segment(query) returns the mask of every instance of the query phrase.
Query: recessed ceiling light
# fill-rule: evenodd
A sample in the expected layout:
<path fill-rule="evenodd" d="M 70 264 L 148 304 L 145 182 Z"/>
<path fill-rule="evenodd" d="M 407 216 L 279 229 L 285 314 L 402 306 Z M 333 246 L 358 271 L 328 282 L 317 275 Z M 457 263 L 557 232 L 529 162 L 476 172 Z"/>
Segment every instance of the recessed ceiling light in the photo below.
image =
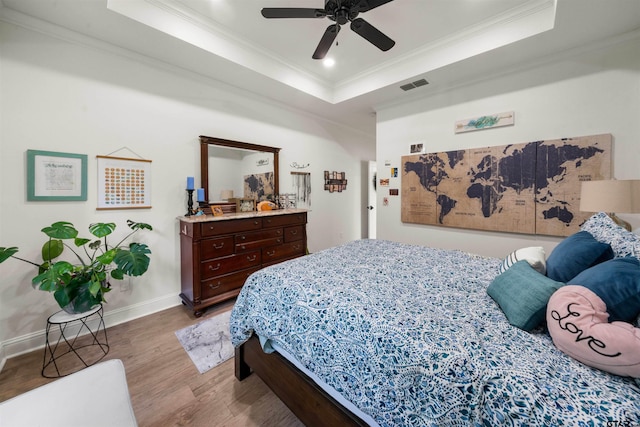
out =
<path fill-rule="evenodd" d="M 326 68 L 330 68 L 334 66 L 335 64 L 335 60 L 332 58 L 326 58 L 323 60 L 323 64 Z"/>

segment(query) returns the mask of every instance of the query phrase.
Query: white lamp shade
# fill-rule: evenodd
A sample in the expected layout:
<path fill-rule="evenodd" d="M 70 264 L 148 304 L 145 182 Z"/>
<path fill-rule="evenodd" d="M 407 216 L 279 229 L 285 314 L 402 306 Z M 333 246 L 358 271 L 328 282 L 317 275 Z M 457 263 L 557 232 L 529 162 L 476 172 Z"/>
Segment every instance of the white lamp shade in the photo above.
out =
<path fill-rule="evenodd" d="M 233 198 L 233 190 L 222 190 L 221 193 L 221 199 L 224 200 L 228 200 L 232 198 Z"/>
<path fill-rule="evenodd" d="M 580 207 L 580 211 L 591 212 L 630 213 L 640 213 L 640 180 L 601 180 L 597 181 L 582 181 Z"/>

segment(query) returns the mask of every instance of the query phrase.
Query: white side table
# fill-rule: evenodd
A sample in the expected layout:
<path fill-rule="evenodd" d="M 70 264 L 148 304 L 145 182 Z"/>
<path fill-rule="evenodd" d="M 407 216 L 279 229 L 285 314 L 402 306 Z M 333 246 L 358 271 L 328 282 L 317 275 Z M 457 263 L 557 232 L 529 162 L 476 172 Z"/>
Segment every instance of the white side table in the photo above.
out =
<path fill-rule="evenodd" d="M 62 310 L 51 315 L 47 320 L 45 349 L 43 363 L 42 376 L 48 378 L 62 377 L 94 364 L 103 359 L 108 352 L 109 348 L 103 314 L 103 308 L 101 304 L 86 312 L 77 314 L 69 314 Z M 59 336 L 55 339 L 56 325 Z M 82 364 L 77 363 L 78 359 Z"/>

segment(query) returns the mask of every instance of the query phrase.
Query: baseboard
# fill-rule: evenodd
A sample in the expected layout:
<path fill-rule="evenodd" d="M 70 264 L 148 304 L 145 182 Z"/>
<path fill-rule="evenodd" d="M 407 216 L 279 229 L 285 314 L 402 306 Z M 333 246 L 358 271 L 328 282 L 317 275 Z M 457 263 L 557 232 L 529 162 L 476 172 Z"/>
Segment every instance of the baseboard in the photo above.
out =
<path fill-rule="evenodd" d="M 110 311 L 105 311 L 104 318 L 107 328 L 164 310 L 182 304 L 180 299 L 176 294 L 166 296 Z M 4 367 L 7 359 L 36 350 L 43 348 L 45 343 L 45 334 L 46 330 L 44 329 L 35 332 L 0 342 L 0 373 Z"/>

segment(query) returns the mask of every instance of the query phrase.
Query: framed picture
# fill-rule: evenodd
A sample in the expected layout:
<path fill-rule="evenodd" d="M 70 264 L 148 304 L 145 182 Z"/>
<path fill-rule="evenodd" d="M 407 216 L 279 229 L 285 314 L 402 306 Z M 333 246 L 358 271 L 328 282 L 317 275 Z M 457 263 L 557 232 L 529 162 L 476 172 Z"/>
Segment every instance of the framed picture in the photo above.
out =
<path fill-rule="evenodd" d="M 237 199 L 236 200 L 236 212 L 250 212 L 255 211 L 256 207 L 256 204 L 255 199 L 249 198 L 239 198 Z"/>
<path fill-rule="evenodd" d="M 97 156 L 98 168 L 98 210 L 117 209 L 136 209 L 151 208 L 151 160 L 146 160 L 104 156 Z"/>
<path fill-rule="evenodd" d="M 216 205 L 211 205 L 211 209 L 213 216 L 222 216 L 224 213 L 222 206 Z"/>
<path fill-rule="evenodd" d="M 87 155 L 35 150 L 27 150 L 27 201 L 87 201 Z"/>

